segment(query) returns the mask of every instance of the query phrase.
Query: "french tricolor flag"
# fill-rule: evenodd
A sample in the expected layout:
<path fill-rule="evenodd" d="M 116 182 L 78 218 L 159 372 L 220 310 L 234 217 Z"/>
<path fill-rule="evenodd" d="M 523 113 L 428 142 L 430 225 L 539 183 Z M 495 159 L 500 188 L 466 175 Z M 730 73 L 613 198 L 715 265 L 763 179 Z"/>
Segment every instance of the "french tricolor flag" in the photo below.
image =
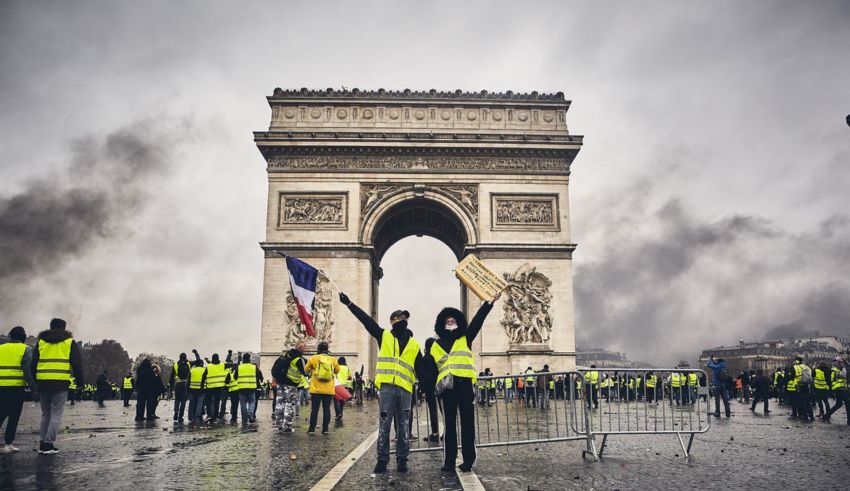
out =
<path fill-rule="evenodd" d="M 315 333 L 313 323 L 314 314 L 313 309 L 314 300 L 317 284 L 318 270 L 312 266 L 294 257 L 287 255 L 285 258 L 293 296 L 296 302 L 300 318 L 303 325 L 308 336 L 315 337 Z"/>

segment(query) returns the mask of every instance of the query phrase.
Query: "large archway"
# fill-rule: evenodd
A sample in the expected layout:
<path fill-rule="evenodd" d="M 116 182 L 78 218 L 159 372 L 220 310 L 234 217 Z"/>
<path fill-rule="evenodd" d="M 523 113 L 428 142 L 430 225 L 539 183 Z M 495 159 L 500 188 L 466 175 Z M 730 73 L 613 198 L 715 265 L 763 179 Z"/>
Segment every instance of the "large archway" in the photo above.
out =
<path fill-rule="evenodd" d="M 304 335 L 291 304 L 285 265 L 277 253 L 294 254 L 326 272 L 361 307 L 377 315 L 382 260 L 390 247 L 407 236 L 431 236 L 446 244 L 458 260 L 474 253 L 509 281 L 510 291 L 491 313 L 473 348 L 484 366 L 508 371 L 546 364 L 563 370 L 575 366 L 572 283 L 572 243 L 569 232 L 569 170 L 583 139 L 569 134 L 565 118 L 570 103 L 560 94 L 468 93 L 360 91 L 289 91 L 277 89 L 268 99 L 273 113 L 268 131 L 254 133 L 256 142 L 267 163 L 269 186 L 266 239 L 261 243 L 266 259 L 265 265 L 261 354 L 266 361 Z M 330 341 L 332 351 L 371 371 L 374 367 L 374 343 L 346 309 L 336 301 L 336 291 L 326 282 L 321 282 L 316 299 L 320 336 Z M 461 308 L 469 313 L 477 310 L 481 301 L 461 288 Z"/>

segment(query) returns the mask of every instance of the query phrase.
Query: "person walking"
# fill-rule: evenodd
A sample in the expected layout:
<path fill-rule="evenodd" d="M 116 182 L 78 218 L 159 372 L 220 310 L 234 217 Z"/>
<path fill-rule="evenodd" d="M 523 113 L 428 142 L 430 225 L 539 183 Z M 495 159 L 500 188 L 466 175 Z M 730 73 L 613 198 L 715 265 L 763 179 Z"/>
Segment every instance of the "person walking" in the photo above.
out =
<path fill-rule="evenodd" d="M 714 390 L 715 408 L 714 417 L 720 418 L 720 400 L 722 399 L 725 411 L 725 415 L 728 419 L 731 415 L 731 411 L 728 392 L 726 388 L 727 380 L 729 377 L 727 366 L 723 359 L 716 359 L 712 353 L 706 367 L 712 370 L 712 389 Z"/>
<path fill-rule="evenodd" d="M 750 410 L 754 412 L 756 406 L 759 401 L 763 401 L 763 406 L 764 414 L 769 414 L 770 412 L 768 405 L 770 385 L 770 379 L 764 375 L 762 369 L 758 369 L 755 377 L 750 381 L 754 391 L 754 394 Z"/>
<path fill-rule="evenodd" d="M 105 407 L 104 401 L 109 398 L 112 391 L 111 385 L 109 383 L 108 378 L 108 374 L 105 369 L 99 376 L 96 381 L 96 399 L 99 407 Z"/>
<path fill-rule="evenodd" d="M 390 316 L 391 330 L 386 330 L 380 327 L 377 322 L 351 301 L 345 293 L 340 292 L 339 299 L 361 323 L 378 344 L 378 361 L 376 367 L 375 387 L 380 391 L 379 400 L 380 415 L 377 448 L 377 461 L 373 473 L 385 473 L 389 459 L 390 441 L 390 432 L 394 425 L 397 429 L 396 463 L 398 472 L 408 472 L 407 461 L 409 454 L 409 424 L 412 396 L 417 379 L 417 375 L 422 373 L 422 358 L 419 345 L 408 328 L 409 311 L 396 309 Z"/>
<path fill-rule="evenodd" d="M 39 454 L 55 454 L 59 451 L 55 444 L 58 431 L 61 425 L 71 377 L 74 376 L 78 384 L 82 385 L 84 381 L 79 346 L 74 342 L 72 333 L 66 330 L 67 323 L 63 319 L 55 318 L 50 321 L 50 328 L 39 333 L 36 350 L 34 348 L 31 368 L 35 373 L 37 389 L 39 394 L 42 414 L 40 428 Z"/>
<path fill-rule="evenodd" d="M 188 408 L 190 425 L 195 425 L 203 422 L 203 413 L 205 400 L 206 381 L 207 371 L 204 365 L 204 361 L 201 359 L 196 350 L 192 349 L 195 355 L 195 359 L 190 370 L 188 381 L 188 395 L 189 399 Z"/>
<path fill-rule="evenodd" d="M 227 377 L 225 366 L 221 361 L 218 354 L 214 353 L 207 364 L 206 371 L 206 387 L 205 400 L 208 419 L 208 423 L 212 424 L 217 423 L 221 400 L 224 390 L 226 375 Z"/>
<path fill-rule="evenodd" d="M 169 386 L 174 395 L 174 409 L 173 422 L 181 425 L 184 421 L 184 416 L 186 405 L 188 398 L 188 379 L 191 368 L 188 361 L 186 353 L 180 353 L 178 361 L 172 367 L 172 371 L 169 380 Z"/>
<path fill-rule="evenodd" d="M 834 360 L 835 365 L 831 370 L 831 387 L 834 392 L 836 403 L 823 417 L 824 421 L 829 422 L 832 415 L 843 406 L 847 417 L 847 425 L 850 426 L 850 393 L 848 390 L 847 376 L 848 377 L 847 363 L 837 356 Z"/>
<path fill-rule="evenodd" d="M 353 377 L 350 368 L 347 366 L 345 357 L 339 357 L 337 361 L 340 367 L 339 373 L 337 375 L 337 379 L 350 393 L 353 392 Z M 334 399 L 335 421 L 341 422 L 343 418 L 345 402 L 344 400 L 338 400 Z"/>
<path fill-rule="evenodd" d="M 130 403 L 129 402 L 133 392 L 135 385 L 135 383 L 131 372 L 128 371 L 127 375 L 123 379 L 122 388 L 122 392 L 124 407 L 129 407 Z"/>
<path fill-rule="evenodd" d="M 0 454 L 18 452 L 19 448 L 14 445 L 19 420 L 27 394 L 25 389 L 29 387 L 34 394 L 37 389 L 32 367 L 33 348 L 25 344 L 26 336 L 25 329 L 21 326 L 15 326 L 9 332 L 10 342 L 0 345 L 0 426 L 6 423 L 3 447 L 0 447 Z"/>
<path fill-rule="evenodd" d="M 317 348 L 317 354 L 312 356 L 305 366 L 305 371 L 310 377 L 310 383 L 309 392 L 311 396 L 311 412 L 309 422 L 308 434 L 312 436 L 315 432 L 320 406 L 323 412 L 322 427 L 321 434 L 328 434 L 331 415 L 330 410 L 331 403 L 335 392 L 334 377 L 340 370 L 337 360 L 329 355 L 329 347 L 327 342 L 321 341 Z"/>
<path fill-rule="evenodd" d="M 598 395 L 600 375 L 595 364 L 590 365 L 591 370 L 587 374 L 585 380 L 585 385 L 584 389 L 585 391 L 586 407 L 590 408 L 592 403 L 594 409 L 598 409 L 599 402 L 598 399 Z M 548 369 L 548 365 L 544 368 Z"/>
<path fill-rule="evenodd" d="M 262 386 L 263 381 L 258 369 L 251 361 L 251 357 L 250 353 L 244 353 L 240 362 L 233 371 L 236 379 L 239 393 L 239 402 L 242 427 L 246 427 L 250 424 L 256 424 L 255 414 L 256 396 L 257 389 Z"/>
<path fill-rule="evenodd" d="M 810 368 L 804 364 L 802 358 L 798 356 L 795 360 L 794 369 L 796 384 L 797 416 L 804 422 L 813 422 L 814 418 L 810 397 L 812 383 L 813 379 Z"/>
<path fill-rule="evenodd" d="M 475 446 L 475 416 L 473 388 L 477 380 L 474 357 L 471 345 L 480 332 L 486 317 L 501 294 L 497 294 L 492 302 L 483 302 L 481 306 L 469 324 L 461 311 L 448 307 L 443 309 L 436 317 L 434 328 L 438 338 L 426 341 L 425 352 L 429 355 L 425 357 L 426 371 L 437 374 L 436 381 L 438 389 L 443 388 L 440 394 L 442 399 L 445 425 L 445 439 L 444 462 L 441 470 L 445 472 L 454 472 L 458 447 L 456 423 L 459 413 L 463 462 L 458 468 L 463 472 L 470 472 L 477 458 Z"/>
<path fill-rule="evenodd" d="M 830 367 L 826 362 L 822 362 L 814 369 L 814 378 L 813 382 L 814 398 L 818 406 L 819 412 L 818 417 L 823 418 L 830 410 L 829 398 L 831 385 L 831 378 L 832 372 Z"/>
<path fill-rule="evenodd" d="M 293 419 L 298 410 L 298 394 L 299 386 L 306 380 L 305 362 L 302 354 L 306 350 L 304 342 L 298 342 L 295 346 L 277 359 L 272 367 L 272 376 L 278 381 L 280 401 L 277 402 L 277 426 L 285 433 L 291 433 L 293 429 Z"/>

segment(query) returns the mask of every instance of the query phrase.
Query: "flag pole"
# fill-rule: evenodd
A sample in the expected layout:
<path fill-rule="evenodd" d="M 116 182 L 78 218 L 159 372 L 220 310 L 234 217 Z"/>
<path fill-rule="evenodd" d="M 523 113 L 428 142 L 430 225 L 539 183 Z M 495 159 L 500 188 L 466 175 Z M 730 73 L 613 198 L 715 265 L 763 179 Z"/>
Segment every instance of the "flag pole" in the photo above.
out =
<path fill-rule="evenodd" d="M 342 292 L 342 290 L 323 270 L 316 268 L 318 272 L 322 274 L 339 292 Z M 279 255 L 281 257 L 286 259 L 287 255 L 275 250 L 274 253 Z"/>

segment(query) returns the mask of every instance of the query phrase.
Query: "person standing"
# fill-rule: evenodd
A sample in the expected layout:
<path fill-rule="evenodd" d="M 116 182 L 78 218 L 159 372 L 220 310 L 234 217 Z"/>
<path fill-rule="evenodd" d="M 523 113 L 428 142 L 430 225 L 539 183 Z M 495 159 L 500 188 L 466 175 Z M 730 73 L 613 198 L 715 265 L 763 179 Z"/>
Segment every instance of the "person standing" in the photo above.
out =
<path fill-rule="evenodd" d="M 528 408 L 529 406 L 529 401 L 531 401 L 536 409 L 537 405 L 537 399 L 535 390 L 535 375 L 533 370 L 531 367 L 527 367 L 527 369 L 524 374 L 525 376 L 524 390 L 525 402 L 525 407 Z"/>
<path fill-rule="evenodd" d="M 512 378 L 509 373 L 506 373 L 506 377 L 504 378 L 505 398 L 505 402 L 513 402 L 514 398 L 514 382 Z"/>
<path fill-rule="evenodd" d="M 272 367 L 272 375 L 279 385 L 279 396 L 277 422 L 279 428 L 285 433 L 291 433 L 293 429 L 293 418 L 297 413 L 299 405 L 298 395 L 299 387 L 306 379 L 305 362 L 302 354 L 306 350 L 304 342 L 298 342 L 295 346 L 277 359 Z"/>
<path fill-rule="evenodd" d="M 10 342 L 0 345 L 0 427 L 5 421 L 4 445 L 0 450 L 0 454 L 10 453 L 19 451 L 18 447 L 14 446 L 18 423 L 27 394 L 25 389 L 29 387 L 35 394 L 36 390 L 36 384 L 32 369 L 33 348 L 25 344 L 26 332 L 22 326 L 14 326 L 9 333 Z"/>
<path fill-rule="evenodd" d="M 590 365 L 591 370 L 587 374 L 585 380 L 585 385 L 584 389 L 585 391 L 586 407 L 590 408 L 592 403 L 594 409 L 598 409 L 599 402 L 598 399 L 598 391 L 600 375 L 595 364 Z M 546 365 L 545 369 L 548 369 L 548 365 Z"/>
<path fill-rule="evenodd" d="M 408 472 L 407 461 L 409 454 L 409 423 L 411 404 L 418 373 L 422 374 L 422 358 L 419 345 L 408 328 L 409 311 L 397 310 L 390 314 L 391 330 L 386 330 L 380 327 L 377 322 L 351 301 L 344 293 L 340 292 L 339 299 L 361 323 L 373 338 L 377 341 L 379 350 L 375 381 L 376 388 L 380 391 L 379 400 L 380 415 L 377 448 L 377 461 L 373 473 L 386 473 L 389 456 L 391 428 L 395 425 L 397 429 L 396 463 L 398 472 Z"/>
<path fill-rule="evenodd" d="M 756 406 L 759 401 L 763 401 L 764 408 L 764 414 L 769 414 L 770 412 L 768 405 L 770 383 L 770 379 L 764 375 L 762 369 L 758 369 L 754 378 L 752 379 L 751 384 L 754 390 L 754 394 L 750 410 L 754 412 Z"/>
<path fill-rule="evenodd" d="M 39 393 L 42 413 L 40 428 L 39 454 L 55 454 L 59 451 L 55 444 L 58 431 L 61 424 L 71 376 L 74 376 L 78 384 L 84 383 L 79 346 L 74 342 L 72 333 L 66 330 L 66 321 L 55 317 L 50 322 L 50 328 L 40 333 L 38 337 L 37 348 L 33 350 L 32 369 L 35 373 L 37 388 Z"/>
<path fill-rule="evenodd" d="M 830 411 L 829 399 L 831 383 L 831 369 L 824 361 L 815 368 L 813 385 L 814 391 L 814 398 L 818 406 L 819 412 L 818 417 L 823 418 L 825 414 Z"/>
<path fill-rule="evenodd" d="M 305 371 L 310 377 L 310 383 L 309 392 L 311 396 L 311 411 L 309 423 L 308 434 L 315 434 L 319 408 L 323 410 L 322 434 L 328 434 L 330 419 L 330 406 L 335 392 L 334 377 L 340 370 L 337 360 L 328 355 L 329 347 L 327 342 L 323 341 L 318 344 L 317 353 L 310 358 L 305 366 Z"/>
<path fill-rule="evenodd" d="M 173 390 L 174 396 L 174 411 L 173 420 L 176 425 L 184 422 L 184 416 L 188 394 L 188 388 L 187 384 L 191 368 L 185 353 L 180 353 L 178 361 L 172 366 L 172 370 L 169 381 L 169 387 Z"/>
<path fill-rule="evenodd" d="M 226 375 L 225 365 L 221 362 L 218 354 L 214 353 L 207 364 L 206 371 L 206 387 L 205 400 L 208 419 L 209 424 L 217 423 L 219 410 L 225 384 Z"/>
<path fill-rule="evenodd" d="M 725 415 L 728 419 L 731 415 L 731 410 L 729 402 L 729 395 L 726 387 L 727 379 L 729 378 L 727 366 L 723 359 L 716 359 L 712 353 L 706 367 L 712 370 L 712 387 L 714 391 L 715 407 L 714 417 L 720 417 L 720 400 L 722 399 L 725 410 Z"/>
<path fill-rule="evenodd" d="M 848 392 L 848 387 L 847 378 L 848 374 L 847 365 L 841 358 L 837 357 L 834 359 L 835 365 L 831 370 L 831 387 L 835 394 L 836 404 L 823 416 L 825 421 L 829 422 L 832 415 L 843 406 L 846 414 L 848 427 L 850 424 L 850 392 Z"/>
<path fill-rule="evenodd" d="M 188 392 L 189 402 L 188 406 L 189 418 L 189 424 L 194 425 L 202 422 L 206 385 L 206 378 L 207 372 L 203 361 L 195 350 L 192 350 L 196 358 L 190 371 L 188 381 Z"/>
<path fill-rule="evenodd" d="M 813 380 L 810 368 L 804 364 L 801 357 L 796 357 L 794 368 L 796 380 L 797 412 L 799 418 L 806 422 L 814 422 L 814 417 L 810 399 L 811 387 Z"/>
<path fill-rule="evenodd" d="M 133 392 L 135 385 L 131 372 L 129 372 L 123 377 L 122 392 L 124 407 L 128 407 L 131 406 L 129 402 Z"/>
<path fill-rule="evenodd" d="M 471 345 L 480 332 L 485 319 L 500 296 L 498 293 L 492 302 L 483 302 L 471 322 L 467 325 L 466 317 L 461 311 L 449 307 L 445 308 L 437 315 L 434 328 L 438 338 L 426 342 L 425 351 L 428 355 L 425 359 L 427 371 L 437 373 L 437 388 L 446 377 L 452 376 L 451 387 L 443 389 L 441 396 L 443 404 L 445 423 L 445 440 L 444 463 L 440 470 L 453 473 L 456 461 L 458 445 L 456 423 L 459 413 L 463 462 L 458 468 L 464 472 L 470 472 L 477 458 L 475 446 L 475 416 L 473 388 L 476 382 L 475 362 Z M 530 378 L 534 379 L 533 373 Z"/>
<path fill-rule="evenodd" d="M 112 390 L 107 377 L 109 375 L 105 369 L 99 376 L 96 381 L 96 399 L 99 407 L 105 407 L 104 401 L 109 398 Z"/>
<path fill-rule="evenodd" d="M 251 361 L 251 357 L 250 353 L 244 353 L 240 362 L 233 371 L 236 379 L 239 393 L 239 401 L 242 426 L 243 428 L 255 423 L 255 410 L 257 390 L 262 385 L 262 380 L 256 366 Z"/>
<path fill-rule="evenodd" d="M 337 378 L 342 385 L 349 391 L 349 393 L 353 392 L 352 377 L 350 368 L 347 366 L 345 357 L 340 357 L 337 359 L 340 369 Z M 345 400 L 334 400 L 335 417 L 335 421 L 340 422 L 343 418 Z"/>
<path fill-rule="evenodd" d="M 136 392 L 137 393 L 135 422 L 139 422 L 147 420 L 152 421 L 156 419 L 155 412 L 156 399 L 161 393 L 162 383 L 155 371 L 150 359 L 145 358 L 140 364 L 137 369 L 136 378 Z M 147 418 L 144 417 L 147 412 Z"/>

